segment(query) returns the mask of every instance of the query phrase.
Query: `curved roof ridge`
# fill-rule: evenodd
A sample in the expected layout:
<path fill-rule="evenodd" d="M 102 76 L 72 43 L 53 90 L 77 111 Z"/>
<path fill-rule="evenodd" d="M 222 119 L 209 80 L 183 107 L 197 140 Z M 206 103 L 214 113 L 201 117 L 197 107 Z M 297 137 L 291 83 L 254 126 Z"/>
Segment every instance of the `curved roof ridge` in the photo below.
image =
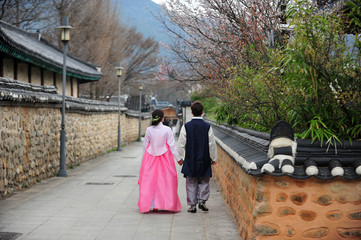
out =
<path fill-rule="evenodd" d="M 33 33 L 18 28 L 5 22 L 0 20 L 0 35 L 5 45 L 0 43 L 0 49 L 5 52 L 15 57 L 39 66 L 58 72 L 62 72 L 63 58 L 63 52 L 58 48 L 44 39 L 38 40 Z M 67 75 L 76 77 L 80 79 L 89 80 L 97 80 L 104 75 L 98 70 L 99 66 L 85 61 L 71 55 L 67 54 Z"/>

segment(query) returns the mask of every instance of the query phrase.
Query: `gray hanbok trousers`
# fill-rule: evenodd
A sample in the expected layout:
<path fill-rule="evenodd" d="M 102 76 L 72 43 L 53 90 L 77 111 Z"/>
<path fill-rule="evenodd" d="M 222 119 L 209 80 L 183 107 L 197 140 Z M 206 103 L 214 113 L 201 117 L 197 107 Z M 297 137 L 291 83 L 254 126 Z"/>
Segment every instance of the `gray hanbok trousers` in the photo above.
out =
<path fill-rule="evenodd" d="M 210 195 L 210 189 L 209 184 L 210 178 L 208 177 L 199 177 L 201 178 L 193 177 L 186 177 L 186 184 L 187 200 L 187 204 L 191 206 L 193 206 L 197 204 L 198 203 L 203 203 L 207 201 Z"/>

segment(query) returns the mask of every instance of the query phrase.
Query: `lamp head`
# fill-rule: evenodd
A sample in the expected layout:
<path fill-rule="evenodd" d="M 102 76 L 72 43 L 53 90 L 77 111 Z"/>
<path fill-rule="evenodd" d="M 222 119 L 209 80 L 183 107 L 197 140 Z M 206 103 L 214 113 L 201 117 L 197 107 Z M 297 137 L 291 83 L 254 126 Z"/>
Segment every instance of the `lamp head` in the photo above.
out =
<path fill-rule="evenodd" d="M 122 68 L 119 61 L 117 68 L 116 66 L 115 70 L 116 68 L 116 74 L 119 78 L 122 74 L 123 69 L 124 70 L 123 66 Z"/>
<path fill-rule="evenodd" d="M 65 17 L 63 17 L 62 21 L 62 25 L 56 28 L 61 30 L 61 41 L 66 42 L 68 42 L 70 39 L 70 31 L 73 27 L 68 24 L 68 19 L 65 15 Z"/>

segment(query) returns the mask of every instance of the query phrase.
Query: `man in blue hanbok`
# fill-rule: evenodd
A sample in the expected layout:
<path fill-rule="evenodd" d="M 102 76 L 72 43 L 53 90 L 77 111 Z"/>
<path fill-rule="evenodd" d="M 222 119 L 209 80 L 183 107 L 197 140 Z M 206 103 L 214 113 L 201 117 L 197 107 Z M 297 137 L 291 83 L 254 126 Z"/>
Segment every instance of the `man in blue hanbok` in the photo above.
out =
<path fill-rule="evenodd" d="M 211 165 L 216 164 L 217 156 L 217 148 L 214 135 L 211 126 L 201 118 L 203 111 L 203 105 L 197 101 L 192 104 L 191 108 L 193 116 L 192 120 L 183 125 L 179 135 L 178 146 L 177 146 L 180 156 L 183 160 L 182 170 L 181 171 L 186 178 L 187 203 L 190 207 L 187 212 L 196 213 L 196 205 L 205 212 L 209 210 L 205 203 L 208 200 L 210 193 L 209 181 L 212 176 L 212 170 Z"/>

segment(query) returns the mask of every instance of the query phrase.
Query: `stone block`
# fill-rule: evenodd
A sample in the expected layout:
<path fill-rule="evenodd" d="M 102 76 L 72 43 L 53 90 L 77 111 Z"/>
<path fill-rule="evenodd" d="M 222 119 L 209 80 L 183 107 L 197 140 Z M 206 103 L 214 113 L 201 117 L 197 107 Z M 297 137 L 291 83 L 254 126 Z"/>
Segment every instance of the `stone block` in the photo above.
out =
<path fill-rule="evenodd" d="M 278 193 L 276 197 L 276 201 L 279 202 L 284 202 L 288 199 L 288 195 L 286 193 L 282 192 L 280 193 Z"/>
<path fill-rule="evenodd" d="M 263 236 L 268 236 L 279 235 L 280 233 L 280 228 L 276 224 L 269 222 L 264 222 L 261 224 L 255 226 L 256 230 L 255 230 L 258 235 Z"/>
<path fill-rule="evenodd" d="M 348 214 L 348 217 L 353 220 L 361 220 L 361 211 L 354 211 L 356 212 L 352 212 Z"/>
<path fill-rule="evenodd" d="M 345 189 L 345 185 L 343 183 L 337 182 L 333 184 L 332 183 L 331 190 L 332 192 L 337 193 Z"/>
<path fill-rule="evenodd" d="M 264 192 L 257 192 L 256 195 L 255 200 L 259 202 L 267 201 L 267 199 Z"/>
<path fill-rule="evenodd" d="M 312 221 L 317 217 L 317 213 L 312 211 L 306 210 L 302 210 L 300 211 L 299 212 L 299 216 L 300 216 L 302 220 L 307 221 Z"/>
<path fill-rule="evenodd" d="M 257 216 L 258 217 L 270 215 L 272 212 L 272 208 L 268 205 L 270 204 L 262 204 L 262 205 L 255 207 L 254 212 L 254 216 Z"/>
<path fill-rule="evenodd" d="M 344 238 L 361 239 L 361 227 L 356 227 L 358 228 L 337 228 L 337 231 L 340 237 Z"/>
<path fill-rule="evenodd" d="M 304 204 L 306 202 L 307 198 L 307 194 L 303 192 L 299 192 L 299 193 L 292 194 L 290 197 L 291 202 L 296 205 L 300 206 Z"/>
<path fill-rule="evenodd" d="M 338 202 L 343 203 L 347 203 L 348 202 L 347 197 L 346 195 L 342 194 L 341 194 L 337 196 L 336 199 Z"/>
<path fill-rule="evenodd" d="M 10 138 L 8 138 L 4 141 L 5 145 L 5 149 L 8 151 L 13 152 L 14 150 L 14 145 L 15 147 L 14 143 L 14 139 Z"/>
<path fill-rule="evenodd" d="M 327 218 L 332 221 L 336 221 L 340 219 L 341 219 L 342 215 L 342 212 L 338 210 L 333 210 L 335 211 L 330 211 L 326 213 L 326 218 Z"/>
<path fill-rule="evenodd" d="M 288 237 L 291 237 L 295 235 L 296 233 L 296 231 L 292 226 L 286 225 L 285 235 Z"/>
<path fill-rule="evenodd" d="M 275 180 L 275 182 L 274 182 L 276 187 L 283 188 L 288 188 L 290 185 L 289 181 L 283 180 Z"/>
<path fill-rule="evenodd" d="M 263 178 L 262 178 L 258 180 L 257 183 L 257 189 L 262 190 L 264 190 L 266 187 L 267 189 L 267 187 L 269 183 L 269 181 Z"/>
<path fill-rule="evenodd" d="M 303 232 L 303 236 L 305 237 L 312 238 L 321 238 L 327 236 L 329 232 L 329 229 L 326 227 L 322 227 L 318 228 L 315 228 L 309 229 Z"/>
<path fill-rule="evenodd" d="M 280 207 L 277 212 L 277 215 L 281 217 L 284 217 L 290 215 L 294 215 L 296 214 L 296 210 L 290 207 Z"/>
<path fill-rule="evenodd" d="M 320 205 L 325 206 L 332 204 L 332 196 L 331 196 L 328 194 L 323 194 L 325 195 L 318 196 L 314 196 L 313 201 L 314 202 Z"/>

